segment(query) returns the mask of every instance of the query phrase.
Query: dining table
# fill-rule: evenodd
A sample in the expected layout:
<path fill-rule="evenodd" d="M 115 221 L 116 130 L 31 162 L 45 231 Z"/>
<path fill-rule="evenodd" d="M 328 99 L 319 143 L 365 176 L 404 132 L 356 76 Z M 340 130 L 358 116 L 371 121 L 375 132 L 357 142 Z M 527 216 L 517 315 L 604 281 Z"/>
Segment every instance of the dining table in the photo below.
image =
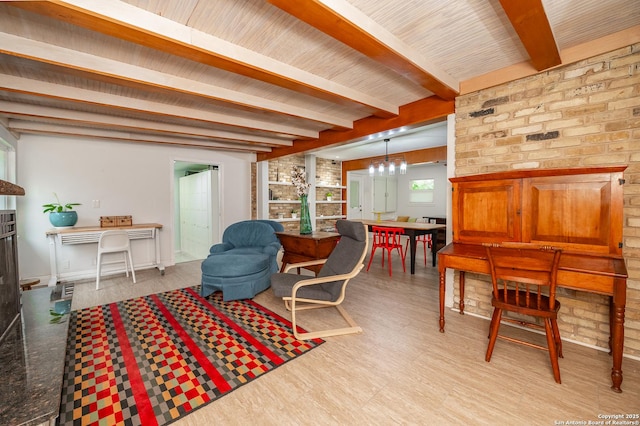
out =
<path fill-rule="evenodd" d="M 366 225 L 370 232 L 374 226 L 402 228 L 404 230 L 404 234 L 408 236 L 410 243 L 410 268 L 411 274 L 415 274 L 416 240 L 416 236 L 430 234 L 433 244 L 431 245 L 432 261 L 432 266 L 435 267 L 437 258 L 437 243 L 436 245 L 438 231 L 446 229 L 446 224 L 441 224 L 418 222 L 410 222 L 387 220 L 382 220 L 354 219 L 354 221 L 359 221 Z"/>

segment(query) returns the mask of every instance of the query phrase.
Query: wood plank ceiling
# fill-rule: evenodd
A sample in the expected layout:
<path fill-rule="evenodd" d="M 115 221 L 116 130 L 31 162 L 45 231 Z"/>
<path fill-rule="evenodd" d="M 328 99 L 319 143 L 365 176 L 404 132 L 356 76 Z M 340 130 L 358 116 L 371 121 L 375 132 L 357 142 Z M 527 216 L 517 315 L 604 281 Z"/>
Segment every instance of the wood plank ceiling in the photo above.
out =
<path fill-rule="evenodd" d="M 19 138 L 21 134 L 49 134 L 141 143 L 165 144 L 256 153 L 259 160 L 361 140 L 374 133 L 409 129 L 440 121 L 454 111 L 454 97 L 640 41 L 640 8 L 636 0 L 394 0 L 118 0 L 0 1 L 0 123 Z"/>

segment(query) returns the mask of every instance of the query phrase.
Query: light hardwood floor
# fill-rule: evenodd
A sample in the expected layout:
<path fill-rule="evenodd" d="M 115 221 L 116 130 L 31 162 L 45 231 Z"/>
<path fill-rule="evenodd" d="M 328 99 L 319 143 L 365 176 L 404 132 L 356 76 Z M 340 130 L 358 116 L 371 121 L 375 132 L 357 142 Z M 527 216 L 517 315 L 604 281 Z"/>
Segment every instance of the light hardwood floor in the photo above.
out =
<path fill-rule="evenodd" d="M 419 255 L 415 276 L 403 272 L 398 259 L 393 265 L 394 276 L 389 278 L 387 269 L 382 270 L 378 252 L 369 272 L 362 272 L 349 286 L 345 307 L 364 330 L 364 334 L 327 338 L 325 344 L 286 364 L 174 423 L 178 425 L 303 425 L 355 425 L 436 424 L 440 425 L 483 424 L 555 425 L 570 421 L 598 421 L 600 415 L 640 413 L 640 362 L 625 358 L 623 362 L 623 394 L 610 391 L 610 357 L 604 352 L 564 342 L 564 358 L 560 360 L 562 385 L 554 382 L 547 353 L 501 341 L 497 342 L 491 363 L 484 362 L 488 329 L 488 320 L 448 311 L 446 333 L 438 332 L 437 268 L 423 266 Z M 101 290 L 95 291 L 95 282 L 82 282 L 75 285 L 72 308 L 76 309 L 199 284 L 200 261 L 170 266 L 162 277 L 156 269 L 137 272 L 137 285 L 122 276 L 101 280 Z M 301 325 L 309 330 L 334 322 L 340 316 L 331 309 L 302 313 Z M 290 319 L 282 303 L 268 290 L 256 296 L 255 301 Z M 514 333 L 525 333 L 544 342 L 544 337 L 512 328 Z"/>

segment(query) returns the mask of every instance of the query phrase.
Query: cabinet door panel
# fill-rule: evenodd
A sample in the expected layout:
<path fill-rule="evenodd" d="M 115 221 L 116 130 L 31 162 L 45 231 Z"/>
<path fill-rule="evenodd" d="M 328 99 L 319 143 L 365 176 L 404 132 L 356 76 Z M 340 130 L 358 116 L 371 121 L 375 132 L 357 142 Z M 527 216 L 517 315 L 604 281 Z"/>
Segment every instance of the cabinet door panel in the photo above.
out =
<path fill-rule="evenodd" d="M 523 193 L 523 211 L 528 213 L 523 218 L 523 241 L 551 243 L 571 250 L 608 253 L 617 251 L 617 244 L 620 240 L 616 233 L 615 218 L 612 217 L 612 189 L 612 185 L 619 185 L 613 182 L 609 173 L 598 174 L 532 178 L 524 180 Z"/>
<path fill-rule="evenodd" d="M 454 232 L 453 239 L 457 242 L 492 242 L 519 241 L 521 234 L 521 225 L 519 205 L 520 201 L 520 180 L 497 180 L 493 181 L 467 182 L 453 184 L 453 226 Z"/>
<path fill-rule="evenodd" d="M 397 205 L 397 182 L 395 177 L 378 176 L 380 177 L 374 177 L 373 182 L 373 212 L 392 212 L 396 211 Z"/>
<path fill-rule="evenodd" d="M 374 177 L 373 182 L 373 212 L 386 212 L 386 178 Z"/>

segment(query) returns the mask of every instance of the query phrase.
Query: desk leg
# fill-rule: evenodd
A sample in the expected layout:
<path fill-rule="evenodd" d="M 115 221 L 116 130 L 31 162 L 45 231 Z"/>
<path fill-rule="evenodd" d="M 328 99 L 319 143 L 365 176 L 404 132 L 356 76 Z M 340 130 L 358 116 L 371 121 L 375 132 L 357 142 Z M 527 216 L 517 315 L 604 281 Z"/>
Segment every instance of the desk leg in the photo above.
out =
<path fill-rule="evenodd" d="M 57 270 L 57 258 L 56 235 L 48 235 L 50 256 L 50 279 L 47 286 L 54 286 L 58 283 Z"/>
<path fill-rule="evenodd" d="M 460 271 L 459 276 L 459 288 L 460 294 L 459 309 L 459 313 L 464 316 L 465 301 L 464 303 L 465 287 L 465 273 L 464 271 Z"/>
<path fill-rule="evenodd" d="M 165 270 L 164 266 L 161 261 L 160 246 L 161 246 L 160 241 L 160 231 L 159 229 L 155 229 L 154 233 L 155 244 L 155 248 L 156 266 L 159 270 L 162 276 L 166 275 L 165 274 Z M 133 266 L 132 264 L 132 268 L 133 270 Z"/>
<path fill-rule="evenodd" d="M 622 392 L 621 385 L 623 379 L 621 365 L 622 365 L 624 338 L 624 322 L 626 299 L 626 283 L 621 280 L 617 280 L 614 284 L 614 294 L 611 301 L 610 310 L 610 325 L 611 329 L 610 340 L 610 345 L 613 364 L 611 373 L 612 383 L 611 389 L 618 393 Z"/>
<path fill-rule="evenodd" d="M 445 296 L 445 282 L 446 268 L 441 268 L 439 271 L 439 307 L 440 311 L 439 322 L 440 332 L 444 334 L 445 320 L 444 314 Z"/>
<path fill-rule="evenodd" d="M 289 253 L 285 251 L 283 254 L 282 261 L 281 259 L 282 264 L 279 272 L 282 273 L 284 272 L 285 268 L 290 262 L 288 254 Z"/>

